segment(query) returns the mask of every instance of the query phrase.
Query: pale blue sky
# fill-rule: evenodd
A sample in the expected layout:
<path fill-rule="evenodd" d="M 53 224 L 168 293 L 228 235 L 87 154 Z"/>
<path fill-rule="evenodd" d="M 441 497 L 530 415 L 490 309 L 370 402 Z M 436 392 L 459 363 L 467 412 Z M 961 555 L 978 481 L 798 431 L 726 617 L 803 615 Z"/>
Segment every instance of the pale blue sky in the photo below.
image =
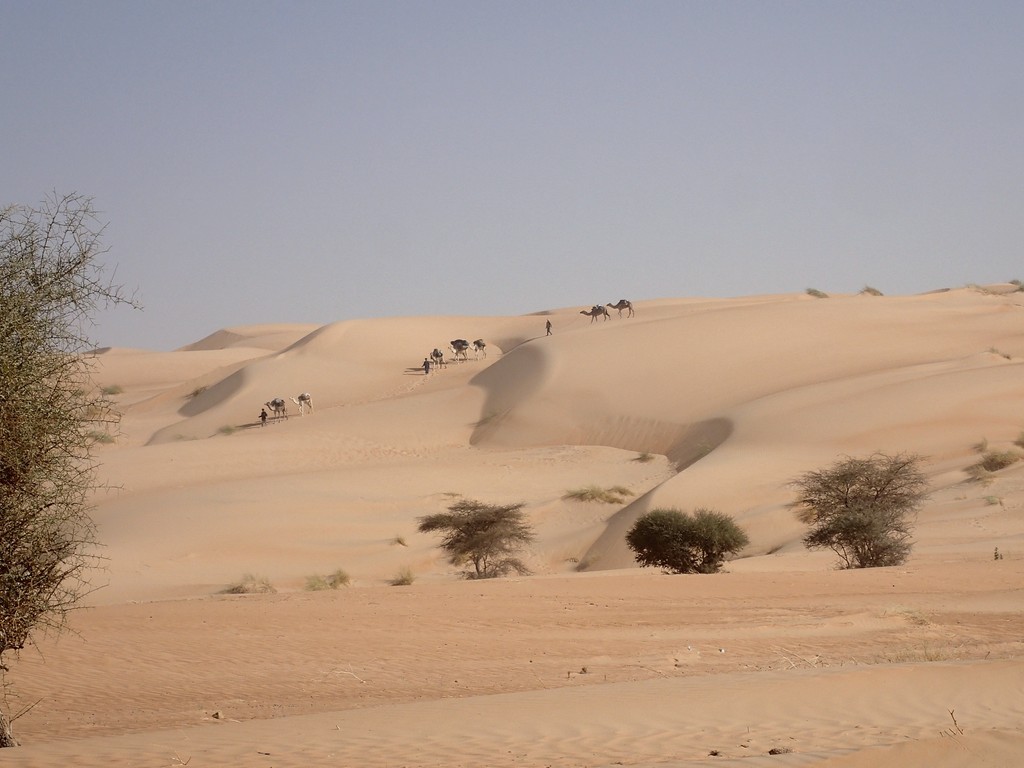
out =
<path fill-rule="evenodd" d="M 327 323 L 350 318 L 419 314 L 504 315 L 615 300 L 861 289 L 867 284 L 893 295 L 1024 277 L 1024 2 L 582 2 L 185 2 L 0 0 L 0 203 L 36 203 L 51 192 L 88 194 L 109 224 L 105 240 L 118 280 L 137 292 L 146 310 L 103 313 L 93 335 L 102 344 L 172 350 L 225 326 L 265 322 Z"/>

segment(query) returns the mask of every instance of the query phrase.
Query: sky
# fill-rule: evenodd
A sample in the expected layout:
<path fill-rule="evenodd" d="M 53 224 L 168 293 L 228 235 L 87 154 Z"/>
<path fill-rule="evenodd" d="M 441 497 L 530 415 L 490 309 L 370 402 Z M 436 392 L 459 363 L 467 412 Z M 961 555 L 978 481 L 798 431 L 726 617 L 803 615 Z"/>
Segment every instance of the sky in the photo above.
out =
<path fill-rule="evenodd" d="M 89 196 L 105 224 L 103 265 L 145 308 L 102 310 L 91 335 L 98 345 L 171 350 L 231 326 L 270 323 L 328 323 L 357 318 L 431 315 L 504 316 L 617 301 L 805 292 L 855 293 L 868 285 L 894 296 L 1024 277 L 1024 4 L 1018 0 L 805 2 L 782 0 L 370 1 L 0 0 L 0 204 L 37 205 L 48 196 L 73 192 Z"/>

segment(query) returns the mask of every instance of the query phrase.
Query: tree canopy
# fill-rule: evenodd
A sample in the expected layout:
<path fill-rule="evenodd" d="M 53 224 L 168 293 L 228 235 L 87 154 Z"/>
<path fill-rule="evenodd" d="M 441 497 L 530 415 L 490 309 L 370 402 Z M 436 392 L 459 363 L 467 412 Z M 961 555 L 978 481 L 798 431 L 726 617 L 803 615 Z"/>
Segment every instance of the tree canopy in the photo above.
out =
<path fill-rule="evenodd" d="M 927 497 L 927 481 L 919 468 L 921 457 L 906 453 L 889 454 L 877 452 L 865 457 L 844 457 L 826 469 L 808 472 L 791 482 L 798 492 L 796 503 L 798 519 L 811 526 L 803 542 L 810 548 L 830 548 L 839 556 L 841 566 L 847 569 L 896 565 L 905 562 L 912 548 L 912 528 L 916 511 Z"/>
<path fill-rule="evenodd" d="M 638 518 L 626 536 L 627 543 L 640 565 L 658 567 L 672 573 L 714 573 L 721 569 L 727 555 L 737 552 L 749 543 L 748 537 L 728 515 L 699 507 L 691 516 L 677 509 L 656 509 Z"/>
<path fill-rule="evenodd" d="M 96 563 L 94 526 L 86 503 L 96 487 L 92 447 L 117 419 L 111 405 L 90 381 L 89 332 L 95 310 L 103 304 L 134 303 L 123 295 L 122 289 L 104 278 L 99 225 L 90 199 L 76 195 L 51 198 L 38 207 L 12 206 L 0 209 L 0 676 L 7 672 L 5 654 L 22 649 L 38 631 L 64 628 L 68 613 L 89 588 L 85 574 Z M 0 711 L 0 747 L 16 744 L 5 715 Z"/>
<path fill-rule="evenodd" d="M 493 578 L 512 572 L 523 574 L 530 573 L 525 564 L 514 554 L 535 538 L 522 510 L 524 503 L 506 505 L 492 505 L 473 500 L 463 499 L 452 504 L 446 512 L 421 517 L 418 530 L 422 532 L 442 532 L 441 546 L 448 554 L 450 562 L 456 566 L 472 563 L 473 571 L 468 574 L 469 578 Z"/>

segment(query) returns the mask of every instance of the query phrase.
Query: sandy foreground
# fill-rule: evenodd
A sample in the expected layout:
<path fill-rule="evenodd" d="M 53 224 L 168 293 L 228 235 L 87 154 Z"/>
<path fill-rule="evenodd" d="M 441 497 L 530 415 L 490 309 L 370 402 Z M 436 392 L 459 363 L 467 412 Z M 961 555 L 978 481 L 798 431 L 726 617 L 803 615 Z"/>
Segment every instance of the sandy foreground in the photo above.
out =
<path fill-rule="evenodd" d="M 68 636 L 43 638 L 11 665 L 8 706 L 24 746 L 0 754 L 4 766 L 843 766 L 1024 766 L 1024 461 L 977 481 L 967 472 L 982 450 L 1013 450 L 1024 429 L 1024 294 L 1007 284 L 902 297 L 793 295 L 635 302 L 636 316 L 592 322 L 575 307 L 519 317 L 419 317 L 225 329 L 176 352 L 106 349 L 96 355 L 96 385 L 112 389 L 123 418 L 116 440 L 100 449 L 104 490 L 94 509 L 107 564 Z M 795 475 L 874 450 L 921 453 L 933 493 L 918 517 L 914 554 L 903 567 L 840 571 L 831 552 L 808 552 L 789 504 Z M 525 505 L 538 539 L 524 555 L 534 575 L 486 581 L 465 581 L 416 522 L 461 497 Z M 728 513 L 749 533 L 752 544 L 718 576 L 671 576 L 636 567 L 622 539 L 636 517 L 653 508 L 704 506 Z M 487 355 L 423 374 L 421 359 L 453 338 L 485 339 Z M 630 489 L 620 505 L 570 500 L 566 492 L 592 485 Z M 307 580 L 342 568 L 352 582 L 339 590 L 307 591 Z M 224 594 L 248 574 L 275 586 L 275 594 Z M 259 410 L 275 396 L 287 399 L 290 416 L 259 426 Z M 314 412 L 301 416 L 291 397 L 312 393 Z M 414 583 L 390 586 L 405 571 Z"/>

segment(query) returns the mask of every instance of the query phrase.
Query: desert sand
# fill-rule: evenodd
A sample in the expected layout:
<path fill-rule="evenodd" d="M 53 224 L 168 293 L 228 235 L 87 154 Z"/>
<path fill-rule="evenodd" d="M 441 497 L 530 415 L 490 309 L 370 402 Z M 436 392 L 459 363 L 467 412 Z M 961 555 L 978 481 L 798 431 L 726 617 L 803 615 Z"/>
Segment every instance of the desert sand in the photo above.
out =
<path fill-rule="evenodd" d="M 10 666 L 8 702 L 22 746 L 0 755 L 3 766 L 555 766 L 561 768 L 706 766 L 1024 766 L 1024 461 L 979 479 L 969 472 L 981 449 L 1012 450 L 1024 431 L 1024 294 L 1008 284 L 899 296 L 803 294 L 635 301 L 636 316 L 592 321 L 575 306 L 512 317 L 430 316 L 228 328 L 174 352 L 103 348 L 93 357 L 96 386 L 111 390 L 122 419 L 113 441 L 99 447 L 101 491 L 94 500 L 104 563 L 68 635 L 41 638 Z M 792 507 L 794 477 L 872 451 L 920 453 L 932 494 L 918 514 L 913 555 L 900 567 L 840 571 L 833 552 L 806 550 Z M 538 538 L 523 554 L 532 575 L 466 581 L 416 521 L 462 498 L 524 505 Z M 751 544 L 718 575 L 669 575 L 637 567 L 623 537 L 638 516 L 659 506 L 727 512 L 748 532 Z M 485 339 L 487 355 L 422 373 L 422 359 L 454 338 Z M 568 491 L 592 485 L 630 489 L 620 504 L 568 500 Z M 352 579 L 338 590 L 308 591 L 307 580 L 341 569 Z M 248 574 L 273 585 L 274 594 L 226 594 Z M 260 424 L 259 411 L 274 397 L 286 398 L 290 416 Z M 311 392 L 314 411 L 301 416 L 291 398 Z M 411 584 L 391 586 L 402 571 L 415 577 Z"/>

